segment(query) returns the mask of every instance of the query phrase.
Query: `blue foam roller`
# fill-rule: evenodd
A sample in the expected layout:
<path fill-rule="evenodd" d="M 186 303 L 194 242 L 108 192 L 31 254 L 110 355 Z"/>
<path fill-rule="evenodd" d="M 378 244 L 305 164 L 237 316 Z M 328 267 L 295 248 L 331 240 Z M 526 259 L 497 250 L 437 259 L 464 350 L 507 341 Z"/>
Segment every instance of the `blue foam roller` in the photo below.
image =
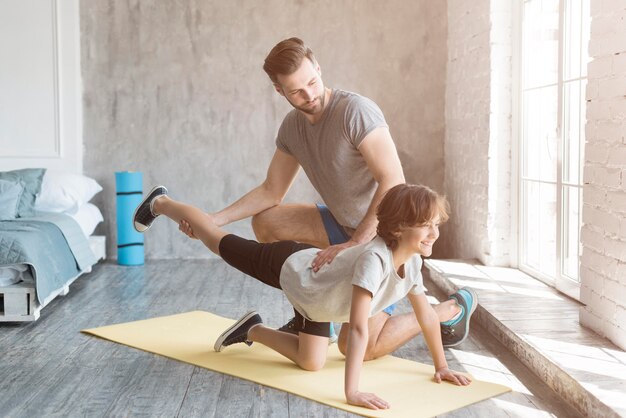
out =
<path fill-rule="evenodd" d="M 144 265 L 144 235 L 135 230 L 133 224 L 133 215 L 136 208 L 141 202 L 143 198 L 142 188 L 143 182 L 143 177 L 141 172 L 115 172 L 116 184 L 117 229 L 118 255 L 118 264 L 123 265 Z"/>

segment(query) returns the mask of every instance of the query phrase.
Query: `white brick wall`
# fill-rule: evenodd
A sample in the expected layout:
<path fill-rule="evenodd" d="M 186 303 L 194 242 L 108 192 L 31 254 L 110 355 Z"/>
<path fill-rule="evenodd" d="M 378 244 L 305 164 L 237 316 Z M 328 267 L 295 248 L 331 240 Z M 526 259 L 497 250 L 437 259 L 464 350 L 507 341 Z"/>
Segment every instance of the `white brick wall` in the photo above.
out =
<path fill-rule="evenodd" d="M 492 0 L 490 7 L 490 60 L 491 82 L 489 154 L 488 158 L 489 183 L 488 212 L 488 253 L 479 258 L 485 265 L 510 265 L 511 211 L 511 171 L 512 69 L 512 41 L 511 37 L 512 7 L 512 2 L 497 0 Z"/>
<path fill-rule="evenodd" d="M 445 169 L 444 180 L 444 190 L 450 201 L 452 213 L 451 220 L 442 232 L 448 258 L 476 258 L 488 265 L 510 265 L 510 193 L 511 93 L 511 3 L 497 0 L 480 0 L 474 1 L 448 0 L 448 61 L 446 79 L 446 134 L 444 148 Z"/>
<path fill-rule="evenodd" d="M 583 224 L 581 235 L 583 250 L 581 261 L 581 300 L 586 306 L 581 311 L 581 323 L 610 339 L 622 348 L 626 348 L 626 0 L 591 0 L 592 19 L 589 53 L 593 60 L 588 64 L 587 112 L 583 206 Z"/>

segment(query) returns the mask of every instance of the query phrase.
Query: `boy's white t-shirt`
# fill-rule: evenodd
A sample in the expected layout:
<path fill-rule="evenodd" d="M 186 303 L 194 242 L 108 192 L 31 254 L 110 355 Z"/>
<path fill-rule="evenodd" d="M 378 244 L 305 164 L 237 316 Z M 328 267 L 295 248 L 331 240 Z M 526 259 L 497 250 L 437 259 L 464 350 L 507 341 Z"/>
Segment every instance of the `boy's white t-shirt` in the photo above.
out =
<path fill-rule="evenodd" d="M 312 270 L 311 265 L 320 249 L 314 248 L 299 251 L 288 257 L 282 267 L 280 275 L 280 284 L 287 298 L 297 311 L 309 320 L 319 322 L 349 322 L 353 285 L 366 289 L 372 294 L 370 317 L 403 298 L 410 292 L 414 294 L 423 294 L 424 290 L 421 272 L 422 258 L 416 254 L 404 264 L 404 278 L 400 277 L 394 269 L 392 253 L 382 238 L 377 237 L 369 243 L 349 248 L 338 254 L 332 262 L 321 267 L 317 273 Z"/>

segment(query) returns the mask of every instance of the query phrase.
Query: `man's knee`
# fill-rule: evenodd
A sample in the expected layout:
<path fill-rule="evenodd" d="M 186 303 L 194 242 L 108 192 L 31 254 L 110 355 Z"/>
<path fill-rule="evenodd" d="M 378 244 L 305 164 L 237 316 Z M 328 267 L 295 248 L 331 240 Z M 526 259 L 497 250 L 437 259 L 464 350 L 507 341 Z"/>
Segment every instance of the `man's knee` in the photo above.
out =
<path fill-rule="evenodd" d="M 368 341 L 368 345 L 367 345 L 363 360 L 365 361 L 369 361 L 374 360 L 382 356 L 383 354 L 378 351 L 376 341 Z"/>
<path fill-rule="evenodd" d="M 258 242 L 266 243 L 276 241 L 275 237 L 272 235 L 271 218 L 268 214 L 268 209 L 253 216 L 251 222 L 254 233 Z"/>
<path fill-rule="evenodd" d="M 386 353 L 380 353 L 377 346 L 378 338 L 380 334 L 380 329 L 377 327 L 370 327 L 366 349 L 364 356 L 364 361 L 368 361 L 376 359 L 380 357 Z M 345 356 L 347 353 L 348 337 L 349 325 L 344 324 L 338 337 L 337 343 L 339 351 Z"/>
<path fill-rule="evenodd" d="M 371 342 L 371 340 L 368 342 L 364 356 L 364 361 L 368 361 L 380 357 L 376 355 L 376 344 Z M 347 336 L 343 337 L 340 335 L 337 342 L 338 348 L 341 353 L 345 356 L 347 355 Z"/>

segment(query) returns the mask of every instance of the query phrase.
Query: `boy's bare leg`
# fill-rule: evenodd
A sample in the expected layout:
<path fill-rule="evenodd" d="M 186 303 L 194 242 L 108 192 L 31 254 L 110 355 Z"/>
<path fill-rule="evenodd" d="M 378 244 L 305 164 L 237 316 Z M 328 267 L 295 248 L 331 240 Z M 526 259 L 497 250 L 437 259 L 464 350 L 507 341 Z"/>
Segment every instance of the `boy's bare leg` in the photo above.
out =
<path fill-rule="evenodd" d="M 364 359 L 365 361 L 375 359 L 391 353 L 405 344 L 412 338 L 418 335 L 422 330 L 413 312 L 391 316 L 383 311 L 368 319 L 368 324 L 369 334 L 369 338 Z M 458 314 L 460 309 L 455 300 L 451 299 L 433 306 L 433 308 L 438 315 L 440 322 L 448 321 Z M 347 348 L 347 340 L 349 324 L 345 323 L 342 327 L 339 335 L 338 344 L 338 348 L 345 355 Z"/>
<path fill-rule="evenodd" d="M 184 219 L 191 225 L 194 235 L 204 243 L 215 254 L 219 255 L 219 244 L 222 238 L 229 234 L 217 226 L 212 220 L 210 216 L 200 209 L 174 200 L 167 195 L 163 195 L 155 200 L 153 203 L 152 209 L 155 215 L 164 215 L 171 219 L 177 223 Z"/>
<path fill-rule="evenodd" d="M 286 357 L 305 370 L 314 371 L 321 369 L 325 363 L 328 349 L 328 338 L 301 333 L 297 336 L 260 325 L 252 328 L 248 333 L 248 340 L 260 343 L 268 347 Z"/>

